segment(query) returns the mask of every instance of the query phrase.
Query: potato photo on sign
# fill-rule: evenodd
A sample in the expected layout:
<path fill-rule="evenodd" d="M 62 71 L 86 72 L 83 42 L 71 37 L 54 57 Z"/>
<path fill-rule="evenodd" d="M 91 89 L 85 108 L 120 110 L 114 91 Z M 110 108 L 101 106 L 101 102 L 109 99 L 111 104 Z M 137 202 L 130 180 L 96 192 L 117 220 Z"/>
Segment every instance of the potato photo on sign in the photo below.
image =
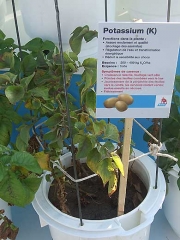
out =
<path fill-rule="evenodd" d="M 107 108 L 112 108 L 116 105 L 115 104 L 118 100 L 117 96 L 116 98 L 109 98 L 104 101 L 104 106 Z"/>
<path fill-rule="evenodd" d="M 133 97 L 131 95 L 127 94 L 122 94 L 118 95 L 118 100 L 123 101 L 128 105 L 131 105 L 134 101 Z"/>

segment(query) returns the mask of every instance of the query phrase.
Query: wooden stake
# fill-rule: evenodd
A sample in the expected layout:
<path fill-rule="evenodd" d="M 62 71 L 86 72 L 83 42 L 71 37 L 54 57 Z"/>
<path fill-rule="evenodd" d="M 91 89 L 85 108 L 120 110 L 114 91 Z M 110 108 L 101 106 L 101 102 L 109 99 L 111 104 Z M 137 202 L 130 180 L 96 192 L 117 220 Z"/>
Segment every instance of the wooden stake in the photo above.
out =
<path fill-rule="evenodd" d="M 122 161 L 124 168 L 124 178 L 121 173 L 120 178 L 119 190 L 118 203 L 118 208 L 117 215 L 120 216 L 124 214 L 124 209 L 126 193 L 127 182 L 128 172 L 129 162 L 130 152 L 130 148 L 132 132 L 133 119 L 131 118 L 127 119 L 125 119 L 124 138 L 123 145 L 122 157 Z"/>

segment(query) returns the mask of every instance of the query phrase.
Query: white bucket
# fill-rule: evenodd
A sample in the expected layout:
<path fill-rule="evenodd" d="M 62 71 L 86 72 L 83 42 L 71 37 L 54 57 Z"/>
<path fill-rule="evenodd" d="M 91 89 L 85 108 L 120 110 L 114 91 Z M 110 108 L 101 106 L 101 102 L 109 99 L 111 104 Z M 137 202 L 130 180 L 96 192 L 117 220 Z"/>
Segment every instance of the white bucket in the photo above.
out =
<path fill-rule="evenodd" d="M 2 27 L 4 25 L 6 12 L 6 0 L 0 0 L 0 27 Z"/>
<path fill-rule="evenodd" d="M 80 26 L 88 25 L 91 30 L 98 30 L 98 21 L 105 21 L 105 11 L 104 0 L 74 0 L 58 0 L 59 9 L 60 13 L 61 29 L 62 33 L 63 49 L 66 51 L 69 47 L 69 41 L 70 35 L 74 29 Z M 26 33 L 32 38 L 36 37 L 40 37 L 45 40 L 50 40 L 54 42 L 54 43 L 58 43 L 56 18 L 56 14 L 54 5 L 54 1 L 50 0 L 20 0 L 20 7 Z M 84 43 L 82 47 L 82 51 L 80 55 L 79 54 L 80 58 L 84 59 L 88 57 L 96 57 L 97 47 L 97 39 L 93 39 L 90 43 L 86 44 Z M 115 0 L 110 0 L 112 1 L 108 1 L 108 21 L 115 21 Z"/>
<path fill-rule="evenodd" d="M 164 213 L 170 225 L 179 238 L 180 236 L 180 209 L 179 205 L 180 201 L 180 191 L 177 185 L 178 173 L 180 170 L 176 164 L 173 169 L 169 172 L 170 176 L 169 175 L 169 180 L 167 193 L 163 206 Z"/>
<path fill-rule="evenodd" d="M 166 22 L 167 20 L 167 0 L 150 0 L 152 1 L 144 0 L 128 0 L 128 9 L 131 19 L 142 19 L 143 22 Z M 179 22 L 180 20 L 180 1 L 178 0 L 171 0 L 171 16 L 170 21 L 173 22 Z"/>
<path fill-rule="evenodd" d="M 152 159 L 147 156 L 145 156 L 133 164 L 132 169 L 141 179 L 144 183 L 148 191 L 147 195 L 143 202 L 136 208 L 132 211 L 122 216 L 105 220 L 83 220 L 84 225 L 80 227 L 80 222 L 78 218 L 72 217 L 63 213 L 55 208 L 48 199 L 48 194 L 50 183 L 46 182 L 45 176 L 33 202 L 33 206 L 40 218 L 41 226 L 49 225 L 50 230 L 53 240 L 88 240 L 92 239 L 105 240 L 135 240 L 139 239 L 144 240 L 148 240 L 149 238 L 150 227 L 156 213 L 162 206 L 165 197 L 166 185 L 162 172 L 159 169 L 158 188 L 154 190 L 155 174 L 156 165 Z M 71 165 L 71 152 L 64 155 L 62 162 L 66 167 Z M 136 156 L 143 154 L 139 150 L 134 150 Z"/>

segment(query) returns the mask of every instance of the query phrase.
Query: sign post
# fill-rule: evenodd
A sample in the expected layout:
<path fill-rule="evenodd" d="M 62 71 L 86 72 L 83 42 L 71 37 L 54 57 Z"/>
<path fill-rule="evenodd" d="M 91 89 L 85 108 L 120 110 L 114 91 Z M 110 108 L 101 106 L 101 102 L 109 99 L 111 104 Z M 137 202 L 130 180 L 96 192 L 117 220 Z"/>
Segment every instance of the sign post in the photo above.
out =
<path fill-rule="evenodd" d="M 117 215 L 120 216 L 124 214 L 124 210 L 126 193 L 127 184 L 128 172 L 129 162 L 130 154 L 130 150 L 131 138 L 132 132 L 133 118 L 128 118 L 130 119 L 125 119 L 124 137 L 123 145 L 122 160 L 123 165 L 124 169 L 124 178 L 121 173 L 120 177 L 119 192 L 118 202 L 118 206 Z"/>

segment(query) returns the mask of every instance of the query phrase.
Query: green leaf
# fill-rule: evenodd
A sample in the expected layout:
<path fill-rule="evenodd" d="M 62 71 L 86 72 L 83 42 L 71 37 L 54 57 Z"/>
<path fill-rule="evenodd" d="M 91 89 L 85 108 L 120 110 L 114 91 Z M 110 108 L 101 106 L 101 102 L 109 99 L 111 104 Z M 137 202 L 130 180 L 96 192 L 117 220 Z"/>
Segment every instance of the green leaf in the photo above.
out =
<path fill-rule="evenodd" d="M 0 183 L 0 198 L 9 203 L 18 206 L 24 206 L 24 203 L 26 192 L 28 190 L 24 189 L 24 188 L 20 181 L 17 177 L 14 172 L 9 171 L 8 173 L 3 179 Z"/>
<path fill-rule="evenodd" d="M 18 124 L 22 121 L 22 117 L 16 112 L 15 111 L 14 109 L 10 109 L 6 111 L 4 115 L 6 118 L 7 118 L 12 122 L 16 124 Z"/>
<path fill-rule="evenodd" d="M 4 74 L 7 75 L 9 78 L 11 83 L 14 83 L 16 81 L 17 77 L 17 75 L 10 72 L 8 72 Z"/>
<path fill-rule="evenodd" d="M 14 64 L 14 56 L 13 52 L 5 52 L 2 57 L 2 59 L 6 65 L 6 67 L 13 68 Z"/>
<path fill-rule="evenodd" d="M 56 47 L 54 43 L 52 41 L 46 40 L 45 40 L 42 45 L 42 50 L 45 50 L 54 51 L 55 47 Z"/>
<path fill-rule="evenodd" d="M 58 137 L 49 143 L 49 147 L 55 149 L 62 150 L 63 146 L 63 140 L 61 136 L 58 136 Z"/>
<path fill-rule="evenodd" d="M 1 198 L 5 201 L 13 205 L 23 207 L 28 204 L 33 200 L 35 193 L 37 190 L 40 184 L 41 179 L 36 177 L 32 178 L 33 179 L 28 178 L 24 180 L 23 178 L 22 181 L 21 181 L 15 173 L 9 171 L 8 173 L 0 183 L 0 198 Z"/>
<path fill-rule="evenodd" d="M 69 63 L 65 65 L 65 67 L 66 73 L 71 75 L 73 73 L 77 71 L 76 68 L 73 63 Z"/>
<path fill-rule="evenodd" d="M 111 196 L 114 192 L 115 192 L 117 188 L 117 184 L 118 180 L 116 174 L 114 173 L 113 175 L 112 173 L 109 179 L 108 190 L 108 194 L 110 198 Z"/>
<path fill-rule="evenodd" d="M 114 168 L 112 166 L 112 160 L 110 158 L 106 158 L 106 159 L 101 160 L 98 167 L 97 172 L 99 176 L 100 176 L 102 180 L 104 185 L 108 182 L 112 174 L 112 171 L 114 174 Z"/>
<path fill-rule="evenodd" d="M 0 182 L 1 182 L 7 173 L 5 167 L 2 162 L 1 160 L 0 163 Z"/>
<path fill-rule="evenodd" d="M 32 126 L 30 125 L 31 126 L 26 125 L 25 126 L 21 126 L 20 131 L 20 137 L 25 144 L 28 145 L 28 142 L 30 138 L 30 133 L 29 133 Z"/>
<path fill-rule="evenodd" d="M 15 166 L 19 166 L 23 167 L 29 171 L 33 172 L 34 173 L 41 174 L 42 172 L 42 170 L 39 165 L 35 157 L 34 157 L 30 154 L 26 152 L 15 152 L 11 159 L 11 164 Z"/>
<path fill-rule="evenodd" d="M 99 135 L 103 134 L 106 126 L 106 122 L 103 120 L 99 120 L 101 121 L 94 121 L 93 124 L 94 133 L 95 135 Z"/>
<path fill-rule="evenodd" d="M 22 71 L 23 71 L 25 76 L 29 76 L 29 75 L 33 74 L 33 71 L 34 73 L 37 65 L 36 61 L 31 54 L 29 55 L 24 57 L 24 58 L 21 65 Z"/>
<path fill-rule="evenodd" d="M 79 130 L 84 130 L 86 126 L 85 123 L 81 122 L 76 122 L 74 126 L 76 128 Z"/>
<path fill-rule="evenodd" d="M 3 152 L 1 156 L 0 154 L 0 161 L 4 166 L 8 166 L 6 165 L 10 166 L 11 159 L 11 155 L 6 155 L 9 154 L 10 154 L 9 149 L 4 153 Z M 6 169 L 7 171 L 7 168 Z"/>
<path fill-rule="evenodd" d="M 103 146 L 105 145 L 102 146 L 98 149 L 101 155 L 101 158 L 102 160 L 106 158 L 109 158 L 110 155 L 108 150 Z"/>
<path fill-rule="evenodd" d="M 82 80 L 84 84 L 81 85 L 79 89 L 81 98 L 81 105 L 84 101 L 84 97 L 87 95 L 85 95 L 88 91 L 92 91 L 90 89 L 93 87 L 94 83 L 93 76 L 94 78 L 94 72 L 92 70 L 86 69 L 85 69 L 82 75 Z M 89 101 L 88 100 L 87 97 L 85 100 Z M 93 101 L 95 100 L 94 98 Z"/>
<path fill-rule="evenodd" d="M 1 40 L 5 39 L 6 35 L 1 31 L 3 30 L 0 30 L 0 39 L 3 39 Z"/>
<path fill-rule="evenodd" d="M 4 153 L 8 153 L 11 149 L 10 148 L 0 144 L 0 154 L 6 152 Z"/>
<path fill-rule="evenodd" d="M 97 173 L 97 170 L 101 159 L 101 155 L 99 151 L 98 152 L 97 148 L 93 148 L 89 153 L 87 156 L 87 160 L 86 163 L 89 168 L 95 173 Z"/>
<path fill-rule="evenodd" d="M 73 143 L 76 144 L 77 144 L 82 141 L 84 140 L 84 135 L 79 134 L 75 134 L 73 139 Z"/>
<path fill-rule="evenodd" d="M 21 79 L 20 82 L 21 86 L 22 86 L 27 90 L 29 84 L 35 75 L 35 73 L 34 73 L 29 76 Z"/>
<path fill-rule="evenodd" d="M 63 54 L 64 62 L 65 64 L 72 63 L 72 60 L 71 59 L 65 51 Z M 61 59 L 59 54 L 59 61 L 60 59 L 61 60 Z M 60 63 L 61 65 L 61 62 L 62 61 L 60 61 Z"/>
<path fill-rule="evenodd" d="M 180 104 L 180 97 L 178 95 L 174 95 L 174 101 L 177 107 L 178 106 L 179 108 Z"/>
<path fill-rule="evenodd" d="M 29 91 L 29 93 L 35 97 L 41 97 L 45 100 L 49 100 L 49 88 L 48 88 L 45 86 L 40 86 L 42 87 L 37 87 Z"/>
<path fill-rule="evenodd" d="M 89 59 L 85 59 L 82 64 L 84 68 L 93 69 L 95 69 L 96 71 L 97 67 L 97 59 L 93 58 L 87 58 Z"/>
<path fill-rule="evenodd" d="M 6 84 L 10 82 L 10 78 L 5 74 L 0 74 L 0 89 L 2 85 L 3 87 L 5 85 L 6 87 Z"/>
<path fill-rule="evenodd" d="M 60 113 L 55 113 L 54 115 L 47 120 L 44 124 L 49 127 L 52 128 L 50 127 L 55 127 L 56 125 L 60 123 L 62 117 Z"/>
<path fill-rule="evenodd" d="M 81 140 L 81 142 L 79 142 L 77 156 L 76 154 L 77 158 L 82 158 L 87 157 L 87 156 L 92 149 L 93 148 L 92 143 L 88 136 L 84 136 Z"/>
<path fill-rule="evenodd" d="M 87 32 L 84 36 L 85 41 L 88 42 L 92 40 L 93 38 L 98 37 L 98 32 L 97 31 L 93 31 L 91 30 Z"/>
<path fill-rule="evenodd" d="M 103 139 L 108 139 L 112 140 L 116 142 L 119 142 L 119 132 L 116 126 L 110 123 L 108 124 L 107 124 L 104 134 Z"/>
<path fill-rule="evenodd" d="M 175 138 L 173 137 L 177 138 L 179 134 L 180 133 L 176 130 L 180 128 L 180 123 L 177 121 L 176 121 L 170 117 L 171 118 L 163 119 L 162 126 L 162 140 L 163 142 L 170 138 Z"/>
<path fill-rule="evenodd" d="M 55 129 L 53 130 L 48 132 L 44 134 L 43 139 L 46 140 L 52 141 L 56 139 L 57 139 L 57 129 Z"/>
<path fill-rule="evenodd" d="M 26 151 L 26 150 L 28 146 L 21 138 L 19 134 L 16 139 L 16 148 L 20 151 Z"/>
<path fill-rule="evenodd" d="M 171 106 L 170 113 L 170 117 L 177 119 L 178 119 L 179 115 L 178 107 L 176 106 L 177 105 L 172 103 Z"/>
<path fill-rule="evenodd" d="M 175 79 L 175 83 L 174 86 L 175 84 L 175 88 L 179 93 L 180 91 L 180 76 L 176 75 Z"/>
<path fill-rule="evenodd" d="M 78 57 L 77 54 L 76 54 L 73 52 L 69 52 L 69 57 L 74 61 L 78 61 Z"/>
<path fill-rule="evenodd" d="M 27 188 L 31 190 L 33 193 L 33 198 L 32 196 L 30 201 L 32 201 L 34 197 L 34 195 L 37 191 L 40 185 L 42 178 L 38 177 L 37 177 L 33 174 L 29 175 L 26 179 L 23 179 L 23 184 L 25 184 Z"/>
<path fill-rule="evenodd" d="M 11 47 L 14 43 L 14 39 L 10 38 L 6 38 L 4 41 L 4 43 L 6 46 L 7 47 Z"/>
<path fill-rule="evenodd" d="M 29 51 L 36 52 L 40 51 L 43 44 L 43 42 L 41 38 L 35 38 L 29 41 L 29 42 L 24 45 L 24 48 L 28 49 Z"/>
<path fill-rule="evenodd" d="M 114 151 L 115 147 L 113 143 L 109 141 L 106 141 L 103 145 L 103 147 L 107 148 L 109 152 L 110 152 Z"/>
<path fill-rule="evenodd" d="M 4 120 L 0 120 L 0 144 L 6 146 L 9 144 L 10 140 L 10 138 L 12 130 L 12 126 L 11 122 L 6 119 L 2 119 Z"/>
<path fill-rule="evenodd" d="M 96 114 L 95 113 L 91 108 L 88 108 L 86 109 L 90 116 L 93 116 L 91 117 L 96 118 Z"/>
<path fill-rule="evenodd" d="M 95 113 L 96 109 L 96 95 L 95 90 L 94 92 L 91 88 L 86 94 L 86 103 L 85 103 L 87 108 L 90 109 L 91 108 Z"/>
<path fill-rule="evenodd" d="M 78 55 L 80 53 L 81 49 L 82 41 L 85 34 L 89 31 L 89 27 L 87 26 L 83 26 L 85 27 L 80 27 L 76 28 L 73 32 L 73 34 L 70 39 L 69 42 L 71 48 L 74 53 Z"/>
<path fill-rule="evenodd" d="M 10 102 L 10 103 L 14 104 L 20 100 L 24 97 L 24 88 L 21 86 L 8 86 L 5 91 L 5 94 L 8 99 Z"/>
<path fill-rule="evenodd" d="M 32 108 L 35 109 L 39 109 L 41 106 L 41 101 L 38 99 L 32 99 L 32 103 L 31 101 L 32 105 Z"/>

